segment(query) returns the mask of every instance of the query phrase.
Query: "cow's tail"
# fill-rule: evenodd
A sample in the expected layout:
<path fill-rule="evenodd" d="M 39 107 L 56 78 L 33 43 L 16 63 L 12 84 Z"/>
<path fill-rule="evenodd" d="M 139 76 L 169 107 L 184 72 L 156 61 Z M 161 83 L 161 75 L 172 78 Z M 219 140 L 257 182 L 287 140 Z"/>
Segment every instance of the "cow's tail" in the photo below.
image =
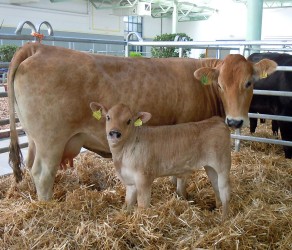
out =
<path fill-rule="evenodd" d="M 15 115 L 15 106 L 16 98 L 15 100 L 14 82 L 14 78 L 18 68 L 21 63 L 36 52 L 36 44 L 27 44 L 16 52 L 10 64 L 8 74 L 8 92 L 10 124 L 10 134 L 9 157 L 9 164 L 13 170 L 13 172 L 16 182 L 20 182 L 22 180 L 23 172 L 21 168 L 23 164 L 23 158 L 22 153 L 20 149 L 18 135 L 16 128 Z"/>

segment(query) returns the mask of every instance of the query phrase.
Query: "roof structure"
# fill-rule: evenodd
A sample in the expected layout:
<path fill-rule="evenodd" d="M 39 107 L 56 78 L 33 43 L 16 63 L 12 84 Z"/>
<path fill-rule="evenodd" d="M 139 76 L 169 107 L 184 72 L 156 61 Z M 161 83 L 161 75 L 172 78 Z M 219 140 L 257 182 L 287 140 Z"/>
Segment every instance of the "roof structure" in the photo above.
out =
<path fill-rule="evenodd" d="M 218 11 L 216 7 L 221 1 L 223 6 L 225 1 L 221 0 L 88 0 L 97 10 L 112 9 L 114 15 L 119 15 L 123 16 L 132 15 L 146 15 L 150 16 L 150 15 L 154 18 L 171 18 L 173 15 L 173 13 L 177 13 L 177 22 L 190 21 L 194 21 L 205 20 Z M 263 0 L 263 8 L 279 8 L 292 7 L 292 0 Z M 10 0 L 11 3 L 17 4 L 38 2 L 40 0 Z M 233 0 L 234 2 L 247 4 L 248 0 Z M 73 0 L 50 0 L 52 3 L 68 1 L 69 2 Z"/>
<path fill-rule="evenodd" d="M 279 8 L 292 7 L 292 1 L 290 0 L 264 0 L 263 4 L 263 8 Z M 246 5 L 247 1 L 247 0 L 233 0 L 234 2 L 241 3 L 245 3 Z"/>

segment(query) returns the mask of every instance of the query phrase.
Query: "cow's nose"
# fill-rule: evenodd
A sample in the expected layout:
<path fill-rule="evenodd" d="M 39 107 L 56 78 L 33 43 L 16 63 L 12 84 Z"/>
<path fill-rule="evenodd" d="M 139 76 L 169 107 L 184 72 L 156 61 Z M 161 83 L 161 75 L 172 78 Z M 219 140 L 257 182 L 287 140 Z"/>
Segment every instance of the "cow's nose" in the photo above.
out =
<path fill-rule="evenodd" d="M 241 128 L 243 124 L 243 120 L 228 119 L 227 117 L 227 124 L 229 127 L 236 128 Z"/>
<path fill-rule="evenodd" d="M 121 137 L 121 133 L 118 131 L 113 130 L 109 132 L 109 134 L 111 137 L 120 138 Z"/>

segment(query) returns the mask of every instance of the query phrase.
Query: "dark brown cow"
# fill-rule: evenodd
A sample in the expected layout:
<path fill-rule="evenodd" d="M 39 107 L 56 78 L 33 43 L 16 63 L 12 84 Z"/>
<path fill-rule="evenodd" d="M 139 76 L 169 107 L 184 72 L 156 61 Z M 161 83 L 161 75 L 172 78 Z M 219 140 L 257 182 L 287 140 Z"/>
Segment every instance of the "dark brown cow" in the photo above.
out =
<path fill-rule="evenodd" d="M 247 114 L 252 96 L 253 82 L 263 73 L 269 74 L 275 70 L 277 64 L 272 61 L 266 59 L 254 64 L 249 62 L 241 55 L 229 55 L 224 60 L 208 59 L 199 60 L 182 58 L 154 59 L 142 58 L 125 58 L 90 54 L 53 46 L 48 46 L 36 43 L 27 43 L 15 55 L 10 65 L 8 78 L 10 119 L 14 121 L 16 111 L 29 140 L 29 148 L 28 157 L 26 162 L 35 183 L 39 200 L 49 200 L 52 196 L 53 185 L 56 172 L 60 164 L 78 154 L 82 146 L 105 157 L 111 156 L 104 129 L 105 124 L 100 122 L 97 127 L 88 104 L 97 99 L 106 106 L 110 107 L 117 103 L 125 103 L 135 112 L 142 110 L 152 113 L 153 118 L 148 125 L 161 125 L 174 124 L 202 120 L 215 115 L 226 117 L 226 121 L 229 126 L 240 127 L 248 120 Z M 15 127 L 15 123 L 11 122 L 10 161 L 17 181 L 22 179 L 20 151 Z M 197 78 L 201 81 L 210 86 L 204 86 Z"/>

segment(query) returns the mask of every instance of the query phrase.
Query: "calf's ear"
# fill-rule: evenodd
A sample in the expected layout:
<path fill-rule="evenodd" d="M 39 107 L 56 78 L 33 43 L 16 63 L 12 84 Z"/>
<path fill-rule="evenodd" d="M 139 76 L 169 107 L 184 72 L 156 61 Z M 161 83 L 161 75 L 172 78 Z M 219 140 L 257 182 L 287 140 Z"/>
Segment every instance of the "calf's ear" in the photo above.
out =
<path fill-rule="evenodd" d="M 213 68 L 212 68 L 205 67 L 197 69 L 194 73 L 194 77 L 201 82 L 202 85 L 209 85 L 213 83 L 214 82 L 218 82 L 219 71 L 217 69 Z"/>
<path fill-rule="evenodd" d="M 253 64 L 254 74 L 254 78 L 257 80 L 262 78 L 266 78 L 267 76 L 271 74 L 275 71 L 276 71 L 277 66 L 278 66 L 276 62 L 272 60 L 268 59 L 262 59 L 262 60 L 258 62 Z"/>
<path fill-rule="evenodd" d="M 90 105 L 90 107 L 93 113 L 93 117 L 97 119 L 98 120 L 102 119 L 101 118 L 101 116 L 106 116 L 107 110 L 104 106 L 96 102 L 91 102 Z"/>
<path fill-rule="evenodd" d="M 140 126 L 144 123 L 148 122 L 151 119 L 152 115 L 150 113 L 146 112 L 138 112 L 136 116 L 134 118 L 134 122 L 135 120 L 134 125 L 136 126 Z"/>

